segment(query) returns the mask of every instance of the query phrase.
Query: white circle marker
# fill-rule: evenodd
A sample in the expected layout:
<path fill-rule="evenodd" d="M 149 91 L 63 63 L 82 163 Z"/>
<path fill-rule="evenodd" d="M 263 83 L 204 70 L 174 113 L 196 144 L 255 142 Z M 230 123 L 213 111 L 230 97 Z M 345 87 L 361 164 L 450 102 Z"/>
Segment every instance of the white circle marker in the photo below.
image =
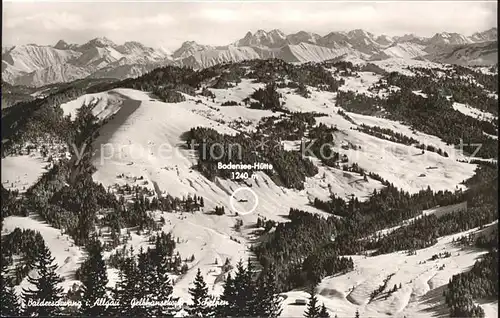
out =
<path fill-rule="evenodd" d="M 246 215 L 251 213 L 254 212 L 257 207 L 259 202 L 257 194 L 250 188 L 248 187 L 240 187 L 233 192 L 230 198 L 230 205 L 232 209 L 236 212 L 241 215 Z M 236 199 L 235 200 L 235 195 L 239 192 L 243 191 L 246 190 L 250 192 L 255 198 L 255 202 L 252 208 L 248 211 L 247 212 L 241 211 L 236 208 L 234 204 Z"/>

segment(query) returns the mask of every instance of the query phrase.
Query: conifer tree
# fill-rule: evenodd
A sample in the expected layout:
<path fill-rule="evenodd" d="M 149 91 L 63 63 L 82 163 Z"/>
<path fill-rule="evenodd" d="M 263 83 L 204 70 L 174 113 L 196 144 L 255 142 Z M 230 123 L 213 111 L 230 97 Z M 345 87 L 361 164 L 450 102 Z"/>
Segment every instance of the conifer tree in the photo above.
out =
<path fill-rule="evenodd" d="M 356 309 L 355 318 L 359 318 L 360 316 L 359 317 L 359 313 L 358 309 Z"/>
<path fill-rule="evenodd" d="M 171 280 L 168 273 L 170 267 L 168 258 L 165 253 L 160 253 L 156 250 L 154 250 L 148 255 L 152 256 L 151 261 L 154 266 L 149 267 L 153 272 L 145 274 L 151 280 L 150 285 L 150 294 L 152 299 L 162 302 L 169 301 L 173 301 L 172 297 L 173 289 Z M 172 308 L 169 306 L 159 306 L 152 308 L 154 309 L 153 313 L 157 316 L 168 316 L 172 314 Z"/>
<path fill-rule="evenodd" d="M 319 315 L 318 317 L 323 318 L 329 318 L 330 316 L 324 304 L 325 303 L 323 303 L 320 310 Z"/>
<path fill-rule="evenodd" d="M 0 293 L 1 291 L 0 300 L 0 316 L 5 317 L 11 317 L 20 315 L 20 306 L 18 301 L 18 297 L 14 290 L 11 282 L 8 278 L 8 271 L 7 266 L 5 260 L 2 260 L 2 264 L 0 280 Z"/>
<path fill-rule="evenodd" d="M 132 276 L 135 281 L 135 288 L 132 299 L 139 301 L 141 300 L 148 301 L 159 301 L 155 286 L 158 281 L 156 273 L 156 269 L 152 255 L 153 254 L 149 248 L 146 253 L 142 247 L 139 252 L 137 266 Z M 134 315 L 145 316 L 153 316 L 154 312 L 158 310 L 158 306 L 144 306 L 138 305 L 131 309 Z"/>
<path fill-rule="evenodd" d="M 204 281 L 203 277 L 199 268 L 198 269 L 194 282 L 194 287 L 189 289 L 189 294 L 191 295 L 193 304 L 188 312 L 192 316 L 204 317 L 208 316 L 209 310 L 207 303 L 209 299 L 208 292 L 208 287 Z"/>
<path fill-rule="evenodd" d="M 318 306 L 318 302 L 316 294 L 315 285 L 311 285 L 310 290 L 310 296 L 307 308 L 305 313 L 305 317 L 308 318 L 317 318 L 319 317 L 320 307 Z"/>
<path fill-rule="evenodd" d="M 237 265 L 237 270 L 235 278 L 236 299 L 236 303 L 238 310 L 239 316 L 254 316 L 255 306 L 254 304 L 255 300 L 255 285 L 252 279 L 254 272 L 253 268 L 251 264 L 250 260 L 248 260 L 246 269 L 243 265 L 243 263 L 240 259 L 240 261 Z"/>
<path fill-rule="evenodd" d="M 247 267 L 245 268 L 241 259 L 236 266 L 236 273 L 233 279 L 229 273 L 224 286 L 224 291 L 221 300 L 226 303 L 219 308 L 218 316 L 235 316 L 239 317 L 246 316 L 255 316 L 257 306 L 255 305 L 256 291 L 256 287 L 254 282 L 252 279 L 254 272 L 249 260 Z"/>
<path fill-rule="evenodd" d="M 137 276 L 137 266 L 133 258 L 126 258 L 123 263 L 120 267 L 119 272 L 119 279 L 114 289 L 113 298 L 120 303 L 120 306 L 113 308 L 112 314 L 118 316 L 126 315 L 130 315 L 132 311 L 130 305 L 132 300 L 136 297 L 138 281 Z M 133 309 L 137 312 L 137 306 Z"/>
<path fill-rule="evenodd" d="M 34 266 L 34 268 L 37 272 L 38 279 L 28 275 L 28 283 L 35 285 L 34 289 L 23 289 L 22 297 L 25 305 L 25 310 L 23 314 L 27 316 L 31 316 L 35 315 L 40 316 L 56 316 L 61 310 L 56 306 L 29 306 L 30 302 L 37 302 L 41 301 L 48 302 L 58 302 L 62 297 L 63 288 L 58 286 L 63 280 L 56 272 L 57 268 L 57 264 L 54 263 L 54 258 L 45 243 Z"/>
<path fill-rule="evenodd" d="M 106 292 L 106 286 L 108 282 L 106 267 L 102 253 L 102 244 L 97 240 L 93 240 L 88 246 L 89 257 L 83 264 L 81 268 L 81 281 L 83 285 L 82 305 L 81 310 L 82 315 L 92 317 L 106 315 L 105 307 L 101 306 L 94 306 L 94 304 L 97 300 L 102 299 L 108 302 L 108 298 Z"/>
<path fill-rule="evenodd" d="M 264 317 L 277 317 L 281 314 L 282 310 L 281 306 L 282 302 L 281 298 L 276 294 L 278 294 L 278 290 L 275 266 L 271 264 L 266 270 L 259 278 L 257 282 L 255 308 L 256 306 L 255 316 Z"/>
<path fill-rule="evenodd" d="M 234 316 L 236 311 L 235 290 L 234 281 L 230 272 L 225 280 L 223 293 L 220 298 L 223 304 L 219 305 L 217 309 L 217 316 L 227 317 L 230 316 Z"/>

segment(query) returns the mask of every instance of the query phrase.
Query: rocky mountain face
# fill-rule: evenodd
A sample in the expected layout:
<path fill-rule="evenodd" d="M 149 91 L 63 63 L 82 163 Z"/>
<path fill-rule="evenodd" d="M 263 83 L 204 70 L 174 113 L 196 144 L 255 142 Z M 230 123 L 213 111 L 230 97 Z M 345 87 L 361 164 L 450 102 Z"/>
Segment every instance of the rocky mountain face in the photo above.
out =
<path fill-rule="evenodd" d="M 61 39 L 53 46 L 41 46 L 34 44 L 22 45 L 9 48 L 2 47 L 2 76 L 4 81 L 14 85 L 37 86 L 61 82 L 66 82 L 81 78 L 114 78 L 121 79 L 139 76 L 157 67 L 170 64 L 191 67 L 197 69 L 209 67 L 221 63 L 255 59 L 279 58 L 289 62 L 315 62 L 342 57 L 352 57 L 364 60 L 380 60 L 394 57 L 407 59 L 422 58 L 447 63 L 455 63 L 467 65 L 492 65 L 497 63 L 497 28 L 475 33 L 469 37 L 456 33 L 440 32 L 429 38 L 420 37 L 412 34 L 392 37 L 384 35 L 376 35 L 360 29 L 344 32 L 331 32 L 324 36 L 304 31 L 287 35 L 279 30 L 249 32 L 242 38 L 226 46 L 217 47 L 199 44 L 193 41 L 186 41 L 170 55 L 165 49 L 155 49 L 134 41 L 118 45 L 104 37 L 94 39 L 82 45 L 70 44 Z"/>
<path fill-rule="evenodd" d="M 450 64 L 455 64 L 472 66 L 479 65 L 495 65 L 498 61 L 498 43 L 495 41 L 491 41 L 487 42 L 483 42 L 449 47 L 442 51 L 435 52 L 425 56 L 423 56 L 436 62 Z"/>
<path fill-rule="evenodd" d="M 477 32 L 470 36 L 469 39 L 474 42 L 476 42 L 497 41 L 497 28 L 491 28 L 491 29 L 481 32 Z"/>
<path fill-rule="evenodd" d="M 17 46 L 2 51 L 2 74 L 3 80 L 14 85 L 39 86 L 53 83 L 66 82 L 81 78 L 89 77 L 106 69 L 113 75 L 119 74 L 119 78 L 127 78 L 138 73 L 117 72 L 114 70 L 123 66 L 136 64 L 145 65 L 160 63 L 169 57 L 162 51 L 147 47 L 137 42 L 127 42 L 122 45 L 117 45 L 107 38 L 96 38 L 82 45 L 69 44 L 62 40 L 58 41 L 55 46 L 43 46 L 32 44 Z"/>

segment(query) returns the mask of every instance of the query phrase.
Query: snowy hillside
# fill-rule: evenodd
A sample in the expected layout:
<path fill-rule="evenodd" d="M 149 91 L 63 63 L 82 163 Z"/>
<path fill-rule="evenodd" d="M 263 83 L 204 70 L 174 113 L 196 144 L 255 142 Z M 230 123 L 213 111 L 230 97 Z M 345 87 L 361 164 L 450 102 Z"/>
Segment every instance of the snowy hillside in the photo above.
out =
<path fill-rule="evenodd" d="M 393 57 L 397 58 L 412 59 L 416 57 L 425 55 L 428 53 L 424 51 L 424 46 L 408 42 L 404 42 L 402 43 L 397 43 L 383 50 L 382 56 Z M 371 59 L 377 59 L 376 56 Z"/>
<path fill-rule="evenodd" d="M 214 66 L 203 71 L 169 65 L 154 70 L 124 61 L 149 49 L 131 41 L 120 47 L 103 38 L 78 48 L 59 42 L 58 47 L 85 51 L 78 58 L 98 70 L 89 76 L 103 77 L 117 70 L 144 76 L 123 81 L 99 82 L 81 89 L 60 90 L 45 99 L 11 106 L 2 121 L 9 138 L 4 140 L 2 164 L 2 244 L 10 253 L 7 258 L 17 295 L 30 285 L 27 276 L 37 278 L 37 251 L 17 242 L 35 234 L 20 229 L 38 231 L 55 261 L 55 273 L 63 278 L 64 299 L 79 299 L 78 286 L 88 281 L 89 264 L 101 256 L 105 260 L 96 265 L 107 278 L 105 285 L 119 289 L 106 297 L 123 297 L 124 289 L 135 296 L 148 292 L 145 283 L 168 283 L 151 273 L 165 265 L 173 288 L 171 296 L 179 297 L 184 309 L 193 306 L 190 290 L 201 274 L 211 296 L 227 295 L 231 280 L 242 279 L 238 261 L 253 264 L 256 278 L 260 273 L 276 275 L 266 288 L 283 298 L 281 317 L 303 317 L 306 306 L 299 304 L 310 297 L 307 287 L 316 284 L 317 297 L 332 317 L 408 317 L 430 317 L 449 314 L 452 306 L 442 292 L 454 293 L 453 275 L 466 273 L 495 249 L 493 239 L 498 219 L 495 210 L 497 159 L 495 148 L 498 117 L 493 112 L 495 74 L 413 58 L 425 52 L 422 45 L 357 30 L 340 35 L 350 38 L 368 39 L 351 46 L 380 47 L 390 58 L 366 62 L 367 54 L 351 47 L 342 48 L 324 46 L 314 34 L 296 34 L 307 41 L 294 44 L 281 32 L 249 34 L 234 46 L 214 48 L 186 42 L 182 50 L 173 53 L 184 66 Z M 456 295 L 474 303 L 490 318 L 498 313 L 498 304 L 489 297 Z M 482 143 L 482 151 L 470 155 L 456 144 L 461 139 Z M 261 164 L 272 168 L 225 169 L 218 164 Z M 299 63 L 257 59 L 266 51 Z M 242 151 L 237 159 L 225 154 L 233 145 Z M 243 289 L 262 284 L 261 277 L 253 282 L 251 274 Z M 136 283 L 135 287 L 122 288 L 126 278 Z M 359 63 L 348 63 L 340 56 L 348 56 Z M 222 156 L 213 151 L 220 144 Z M 463 281 L 478 283 L 468 276 Z M 490 275 L 489 269 L 476 275 Z M 151 59 L 160 59 L 152 50 Z"/>
<path fill-rule="evenodd" d="M 472 266 L 478 257 L 485 253 L 484 251 L 465 251 L 452 243 L 453 239 L 465 234 L 479 232 L 478 228 L 467 232 L 441 238 L 437 244 L 432 247 L 418 251 L 417 255 L 408 256 L 404 253 L 393 253 L 373 257 L 353 256 L 355 264 L 353 272 L 323 279 L 317 288 L 319 302 L 324 303 L 332 316 L 345 317 L 353 317 L 358 310 L 360 316 L 379 317 L 429 317 L 446 314 L 446 309 L 442 295 L 442 291 L 452 276 L 465 271 Z M 285 306 L 281 317 L 298 317 L 304 314 L 305 306 L 298 306 L 294 304 L 296 299 L 309 299 L 309 293 L 302 291 L 292 291 L 286 293 Z M 370 293 L 378 287 L 388 275 L 393 275 L 388 282 L 388 291 L 392 286 L 401 284 L 402 288 L 388 297 L 383 296 L 370 302 Z M 494 317 L 498 312 L 497 302 L 493 301 L 481 305 L 489 311 L 486 317 Z M 443 249 L 453 255 L 448 258 L 431 261 L 432 255 L 442 253 Z"/>

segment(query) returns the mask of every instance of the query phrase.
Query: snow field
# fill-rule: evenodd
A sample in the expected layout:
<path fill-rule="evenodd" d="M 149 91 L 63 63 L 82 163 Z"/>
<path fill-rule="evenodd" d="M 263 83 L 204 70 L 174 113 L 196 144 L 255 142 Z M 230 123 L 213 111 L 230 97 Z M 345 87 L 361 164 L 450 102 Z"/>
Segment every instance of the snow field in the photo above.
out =
<path fill-rule="evenodd" d="M 10 156 L 1 159 L 1 165 L 2 171 L 1 176 L 2 184 L 6 190 L 17 190 L 21 193 L 26 191 L 31 186 L 37 182 L 39 177 L 46 171 L 44 167 L 48 164 L 41 158 L 34 155 Z"/>

